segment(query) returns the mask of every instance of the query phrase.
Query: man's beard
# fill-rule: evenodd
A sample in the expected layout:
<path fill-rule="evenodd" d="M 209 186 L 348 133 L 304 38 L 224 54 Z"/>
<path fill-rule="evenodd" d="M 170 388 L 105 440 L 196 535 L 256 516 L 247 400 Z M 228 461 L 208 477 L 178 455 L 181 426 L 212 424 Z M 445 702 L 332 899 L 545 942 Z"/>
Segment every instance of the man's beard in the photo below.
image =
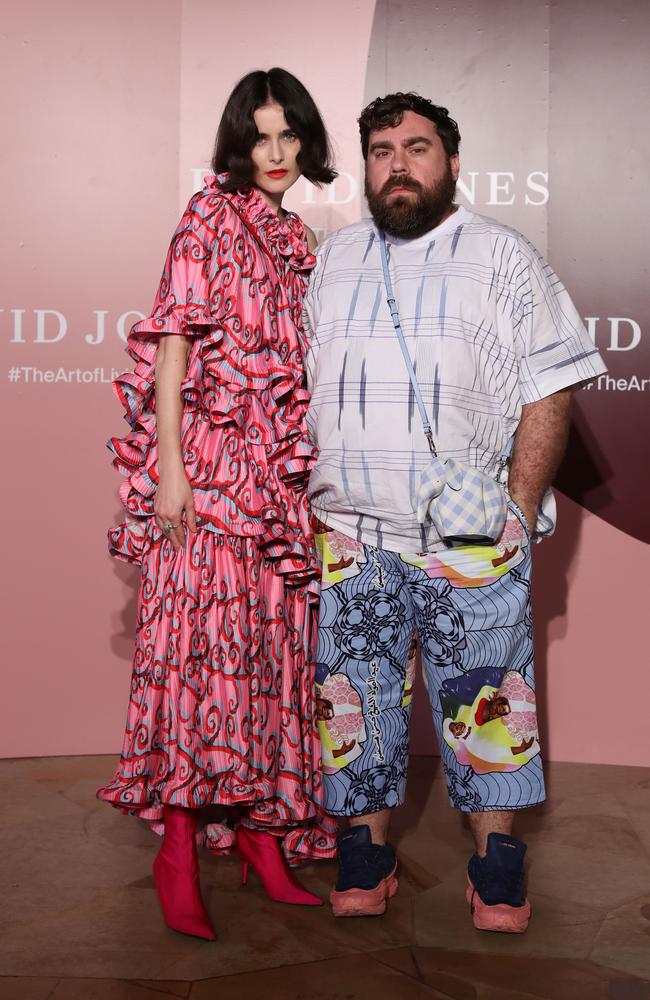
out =
<path fill-rule="evenodd" d="M 366 177 L 365 194 L 372 217 L 378 228 L 393 237 L 412 239 L 419 237 L 439 224 L 450 211 L 455 193 L 456 183 L 452 176 L 450 163 L 448 159 L 445 175 L 432 186 L 427 188 L 411 178 L 392 177 L 387 180 L 379 192 L 371 192 Z M 417 198 L 405 197 L 398 195 L 389 202 L 387 197 L 391 190 L 398 187 L 403 187 L 419 193 Z"/>

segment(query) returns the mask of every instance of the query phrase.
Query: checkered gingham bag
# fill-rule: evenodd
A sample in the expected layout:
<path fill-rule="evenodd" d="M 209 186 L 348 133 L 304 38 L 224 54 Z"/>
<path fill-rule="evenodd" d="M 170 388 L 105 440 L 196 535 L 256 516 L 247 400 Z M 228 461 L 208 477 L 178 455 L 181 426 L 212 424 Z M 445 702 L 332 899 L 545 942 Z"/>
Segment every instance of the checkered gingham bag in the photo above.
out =
<path fill-rule="evenodd" d="M 491 544 L 499 538 L 503 530 L 507 514 L 507 503 L 505 491 L 499 480 L 502 468 L 507 458 L 507 450 L 503 455 L 497 478 L 492 478 L 480 470 L 451 459 L 440 459 L 437 454 L 431 428 L 408 349 L 405 342 L 391 281 L 386 247 L 385 234 L 380 232 L 380 247 L 388 304 L 414 392 L 431 454 L 431 463 L 422 471 L 417 494 L 417 516 L 420 523 L 431 521 L 440 537 L 449 543 L 472 544 Z"/>

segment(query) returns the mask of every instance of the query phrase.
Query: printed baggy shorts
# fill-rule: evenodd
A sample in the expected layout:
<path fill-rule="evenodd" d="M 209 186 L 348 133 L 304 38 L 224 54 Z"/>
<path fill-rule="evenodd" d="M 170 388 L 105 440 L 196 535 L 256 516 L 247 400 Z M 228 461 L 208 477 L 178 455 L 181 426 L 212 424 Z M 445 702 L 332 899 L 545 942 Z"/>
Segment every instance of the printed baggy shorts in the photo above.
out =
<path fill-rule="evenodd" d="M 521 513 L 510 500 L 506 525 L 498 543 L 448 548 L 442 553 L 408 554 L 376 549 L 315 522 L 316 544 L 323 565 L 316 675 L 317 711 L 322 746 L 325 807 L 331 815 L 359 816 L 400 805 L 404 800 L 408 760 L 409 726 L 417 647 L 420 652 L 451 805 L 465 812 L 518 809 L 540 803 L 545 797 L 534 688 L 531 606 L 531 539 Z"/>

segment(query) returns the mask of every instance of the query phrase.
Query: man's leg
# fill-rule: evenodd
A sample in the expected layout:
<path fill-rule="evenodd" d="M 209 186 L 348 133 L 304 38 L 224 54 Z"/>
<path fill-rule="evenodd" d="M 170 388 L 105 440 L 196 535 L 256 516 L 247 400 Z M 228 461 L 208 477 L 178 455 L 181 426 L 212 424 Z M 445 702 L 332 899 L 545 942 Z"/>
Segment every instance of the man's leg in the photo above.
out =
<path fill-rule="evenodd" d="M 375 915 L 385 912 L 386 902 L 397 890 L 395 853 L 387 842 L 391 810 L 403 801 L 406 779 L 410 699 L 406 668 L 413 629 L 413 609 L 399 569 L 399 556 L 361 545 L 334 532 L 321 532 L 315 537 L 323 565 L 316 674 L 319 727 L 322 749 L 324 805 L 329 814 L 348 818 L 349 827 L 338 837 L 339 877 L 330 898 L 336 916 Z"/>
<path fill-rule="evenodd" d="M 473 834 L 477 851 L 480 857 L 484 857 L 486 853 L 488 836 L 492 832 L 511 836 L 514 823 L 515 813 L 511 811 L 496 812 L 492 811 L 484 811 L 486 812 L 468 813 L 469 824 Z"/>
<path fill-rule="evenodd" d="M 366 815 L 349 817 L 349 823 L 350 827 L 364 825 L 368 826 L 373 844 L 384 845 L 387 843 L 388 832 L 389 828 L 392 809 L 386 809 L 378 812 Z"/>
<path fill-rule="evenodd" d="M 526 929 L 531 908 L 526 898 L 523 860 L 527 846 L 512 836 L 514 811 L 543 801 L 545 795 L 537 729 L 533 671 L 532 627 L 530 609 L 530 541 L 514 510 L 510 510 L 502 539 L 498 546 L 470 547 L 412 561 L 411 588 L 421 651 L 450 799 L 453 806 L 467 813 L 477 849 L 468 866 L 468 897 L 475 926 L 484 929 L 520 932 Z"/>

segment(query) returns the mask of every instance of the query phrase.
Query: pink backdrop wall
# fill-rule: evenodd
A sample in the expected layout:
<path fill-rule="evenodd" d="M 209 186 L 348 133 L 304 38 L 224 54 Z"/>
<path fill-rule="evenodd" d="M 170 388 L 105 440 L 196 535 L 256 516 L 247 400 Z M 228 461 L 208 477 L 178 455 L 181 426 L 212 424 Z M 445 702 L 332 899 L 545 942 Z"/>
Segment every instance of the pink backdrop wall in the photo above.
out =
<path fill-rule="evenodd" d="M 206 168 L 223 100 L 236 79 L 251 68 L 285 65 L 310 87 L 332 131 L 342 176 L 332 192 L 317 193 L 300 182 L 290 203 L 321 234 L 353 220 L 362 212 L 356 117 L 365 100 L 389 89 L 418 89 L 453 109 L 464 136 L 462 201 L 524 230 L 554 262 L 549 223 L 555 179 L 549 172 L 549 8 L 515 3 L 466 4 L 467 29 L 458 33 L 452 2 L 436 4 L 436 47 L 421 30 L 418 51 L 405 44 L 399 18 L 432 16 L 433 5 L 335 1 L 314 15 L 298 0 L 282 0 L 283 31 L 262 29 L 269 5 L 251 0 L 245 14 L 207 0 L 115 0 L 109 7 L 64 0 L 54 5 L 27 0 L 4 13 L 0 58 L 3 147 L 0 181 L 4 199 L 0 253 L 4 491 L 4 687 L 1 756 L 98 753 L 119 751 L 127 700 L 137 580 L 135 571 L 107 557 L 104 531 L 117 514 L 117 480 L 103 443 L 120 428 L 120 410 L 109 388 L 111 372 L 125 367 L 123 330 L 151 305 L 166 248 L 180 211 Z M 650 691 L 644 624 L 649 547 L 561 494 L 559 533 L 536 551 L 536 610 L 538 681 L 544 711 L 547 758 L 563 760 L 648 764 L 646 712 Z M 434 745 L 423 691 L 416 703 L 412 747 L 424 753 Z M 557 173 L 563 161 L 553 147 Z M 569 286 L 581 276 L 565 273 Z"/>

